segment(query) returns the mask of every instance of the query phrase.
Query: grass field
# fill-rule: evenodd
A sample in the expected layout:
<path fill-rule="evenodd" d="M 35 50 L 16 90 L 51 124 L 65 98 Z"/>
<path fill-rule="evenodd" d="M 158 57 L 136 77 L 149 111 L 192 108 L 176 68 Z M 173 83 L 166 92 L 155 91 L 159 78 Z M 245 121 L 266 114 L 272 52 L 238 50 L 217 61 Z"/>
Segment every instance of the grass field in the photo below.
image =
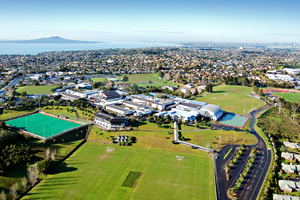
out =
<path fill-rule="evenodd" d="M 106 78 L 90 78 L 92 82 L 107 82 Z"/>
<path fill-rule="evenodd" d="M 162 86 L 175 86 L 179 85 L 169 81 L 164 81 L 163 79 L 159 79 L 159 76 L 156 74 L 127 74 L 125 75 L 129 78 L 128 82 L 130 83 L 134 83 L 137 84 L 137 85 L 142 87 L 151 86 L 157 86 L 155 87 Z M 121 74 L 122 78 L 121 77 L 118 79 L 122 79 L 124 75 L 126 74 L 122 75 Z M 146 82 L 144 83 L 146 84 L 141 84 L 141 82 Z M 151 81 L 152 83 L 145 83 L 147 82 L 148 82 Z"/>
<path fill-rule="evenodd" d="M 275 95 L 280 98 L 282 95 L 282 99 L 283 97 L 286 101 L 295 102 L 299 103 L 300 101 L 300 93 L 284 93 L 274 92 L 271 94 Z"/>
<path fill-rule="evenodd" d="M 23 129 L 28 131 L 29 132 L 42 137 L 47 138 L 53 136 L 66 130 L 82 126 L 81 124 L 76 123 L 61 119 L 46 115 L 38 113 L 36 114 L 35 114 L 11 120 L 4 122 L 8 125 Z"/>
<path fill-rule="evenodd" d="M 222 85 L 218 85 L 213 88 L 213 92 L 212 93 L 205 96 L 198 97 L 193 100 L 196 100 L 202 102 L 204 102 L 217 105 L 221 107 L 221 109 L 228 112 L 232 112 L 238 114 L 244 114 L 244 113 L 245 101 L 246 103 L 246 113 L 247 115 L 252 108 L 252 99 L 253 101 L 253 109 L 259 107 L 259 100 L 251 97 L 247 96 L 248 94 L 252 94 L 252 88 L 250 87 L 238 86 Z M 264 105 L 264 101 L 260 100 L 260 106 Z M 227 94 L 229 95 L 224 95 Z"/>
<path fill-rule="evenodd" d="M 161 150 L 147 150 L 139 148 L 115 146 L 115 150 L 111 152 L 107 152 L 106 145 L 88 142 L 84 145 L 68 159 L 60 167 L 55 174 L 46 176 L 48 177 L 31 190 L 23 199 L 116 199 L 120 200 L 131 199 L 143 200 L 152 199 L 162 200 L 185 199 L 196 199 L 211 200 L 215 199 L 215 192 L 214 188 L 212 159 L 205 153 L 198 151 L 192 154 L 188 154 L 173 152 L 168 152 Z M 135 187 L 131 188 L 121 186 L 130 171 L 137 171 L 142 173 L 137 182 Z M 182 160 L 176 159 L 177 154 L 186 158 Z"/>
<path fill-rule="evenodd" d="M 4 111 L 6 112 L 1 115 L 0 116 L 0 120 L 3 120 L 15 117 L 26 114 L 30 113 L 36 110 L 37 109 L 31 109 L 33 110 L 20 111 L 10 110 L 6 110 Z"/>
<path fill-rule="evenodd" d="M 28 93 L 26 94 L 45 94 L 52 93 L 51 90 L 53 88 L 59 87 L 57 86 L 59 85 L 56 85 L 52 86 L 29 86 L 17 87 L 16 90 L 17 92 L 21 93 L 25 91 Z"/>
<path fill-rule="evenodd" d="M 135 136 L 138 142 L 133 144 L 134 147 L 139 147 L 149 149 L 163 149 L 167 151 L 181 152 L 188 153 L 192 153 L 193 150 L 183 145 L 175 145 L 171 143 L 174 137 L 173 132 L 173 124 L 165 124 L 161 127 L 159 129 L 155 123 L 142 122 L 137 130 L 136 126 L 134 131 L 126 132 L 102 132 L 98 127 L 93 126 L 90 134 L 88 139 L 97 141 L 106 142 L 111 142 L 110 136 L 124 135 Z M 228 144 L 240 144 L 244 143 L 247 145 L 254 144 L 257 142 L 256 137 L 252 134 L 247 134 L 242 131 L 230 131 L 216 130 L 204 129 L 197 131 L 197 128 L 190 126 L 186 126 L 182 125 L 182 130 L 181 132 L 184 137 L 188 139 L 187 143 L 188 142 L 205 147 L 208 145 L 211 149 L 219 150 L 223 145 Z M 219 137 L 221 136 L 222 143 L 219 145 Z M 168 135 L 168 132 L 173 133 Z"/>

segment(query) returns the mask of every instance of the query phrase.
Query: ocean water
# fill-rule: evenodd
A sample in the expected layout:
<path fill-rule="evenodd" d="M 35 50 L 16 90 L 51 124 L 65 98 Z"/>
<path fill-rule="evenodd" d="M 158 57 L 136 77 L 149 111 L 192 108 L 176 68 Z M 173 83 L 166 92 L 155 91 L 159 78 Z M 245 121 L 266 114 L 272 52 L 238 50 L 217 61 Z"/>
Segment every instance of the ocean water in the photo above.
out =
<path fill-rule="evenodd" d="M 91 50 L 117 48 L 123 48 L 127 49 L 132 48 L 155 47 L 174 46 L 180 46 L 179 44 L 171 43 L 144 43 L 140 42 L 142 43 L 0 43 L 0 55 L 7 54 L 11 54 L 26 55 L 28 54 L 35 55 L 39 53 L 55 51 L 61 51 L 82 50 Z"/>

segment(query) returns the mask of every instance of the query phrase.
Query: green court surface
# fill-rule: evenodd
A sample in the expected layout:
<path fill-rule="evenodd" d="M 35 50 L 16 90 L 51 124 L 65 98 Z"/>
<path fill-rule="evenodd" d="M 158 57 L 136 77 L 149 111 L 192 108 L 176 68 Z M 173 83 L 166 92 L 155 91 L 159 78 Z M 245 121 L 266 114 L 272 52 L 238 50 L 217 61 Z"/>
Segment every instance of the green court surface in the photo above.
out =
<path fill-rule="evenodd" d="M 247 122 L 249 118 L 250 117 L 235 115 L 237 114 L 228 113 L 219 121 L 219 125 L 220 124 L 226 125 L 234 127 L 243 128 L 244 126 Z"/>
<path fill-rule="evenodd" d="M 212 159 L 205 154 L 192 154 L 172 152 L 142 148 L 124 147 L 113 145 L 115 151 L 107 151 L 107 146 L 103 144 L 87 142 L 62 164 L 54 174 L 47 175 L 47 178 L 42 181 L 25 196 L 21 199 L 90 199 L 96 200 L 100 199 L 113 200 L 163 200 L 186 199 L 209 200 L 215 199 L 215 195 Z M 121 186 L 131 170 L 142 173 L 132 188 Z M 184 159 L 180 160 L 175 159 L 177 155 L 184 156 Z"/>
<path fill-rule="evenodd" d="M 76 123 L 61 119 L 46 115 L 38 113 L 37 114 L 29 115 L 4 122 L 8 125 L 16 127 L 22 129 L 39 136 L 46 138 L 48 138 L 55 135 L 68 130 L 71 129 L 82 126 L 81 124 Z"/>

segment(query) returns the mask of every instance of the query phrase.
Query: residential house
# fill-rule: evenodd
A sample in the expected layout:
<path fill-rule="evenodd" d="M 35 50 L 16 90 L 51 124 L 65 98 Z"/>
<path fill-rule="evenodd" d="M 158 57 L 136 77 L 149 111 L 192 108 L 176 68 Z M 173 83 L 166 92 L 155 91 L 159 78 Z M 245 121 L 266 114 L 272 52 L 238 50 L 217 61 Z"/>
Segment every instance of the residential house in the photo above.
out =
<path fill-rule="evenodd" d="M 300 148 L 300 145 L 297 143 L 293 143 L 286 141 L 284 142 L 283 143 L 284 146 L 292 149 L 299 148 Z"/>
<path fill-rule="evenodd" d="M 280 180 L 279 179 L 278 184 L 281 190 L 285 191 L 286 192 L 292 192 L 294 190 L 300 191 L 300 182 L 293 181 L 287 180 Z"/>

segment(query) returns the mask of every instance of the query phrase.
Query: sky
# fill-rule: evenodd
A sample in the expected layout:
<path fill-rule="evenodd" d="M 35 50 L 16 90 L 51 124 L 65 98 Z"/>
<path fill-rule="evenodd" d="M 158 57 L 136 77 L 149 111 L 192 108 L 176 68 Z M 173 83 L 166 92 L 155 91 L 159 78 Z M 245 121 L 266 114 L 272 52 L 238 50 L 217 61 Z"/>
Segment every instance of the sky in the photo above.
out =
<path fill-rule="evenodd" d="M 142 0 L 52 0 L 0 0 L 0 40 L 16 40 L 33 39 L 57 36 L 68 39 L 107 42 L 225 42 L 266 43 L 274 42 L 285 43 L 300 43 L 300 0 L 238 0 L 150 0 L 146 1 Z"/>

